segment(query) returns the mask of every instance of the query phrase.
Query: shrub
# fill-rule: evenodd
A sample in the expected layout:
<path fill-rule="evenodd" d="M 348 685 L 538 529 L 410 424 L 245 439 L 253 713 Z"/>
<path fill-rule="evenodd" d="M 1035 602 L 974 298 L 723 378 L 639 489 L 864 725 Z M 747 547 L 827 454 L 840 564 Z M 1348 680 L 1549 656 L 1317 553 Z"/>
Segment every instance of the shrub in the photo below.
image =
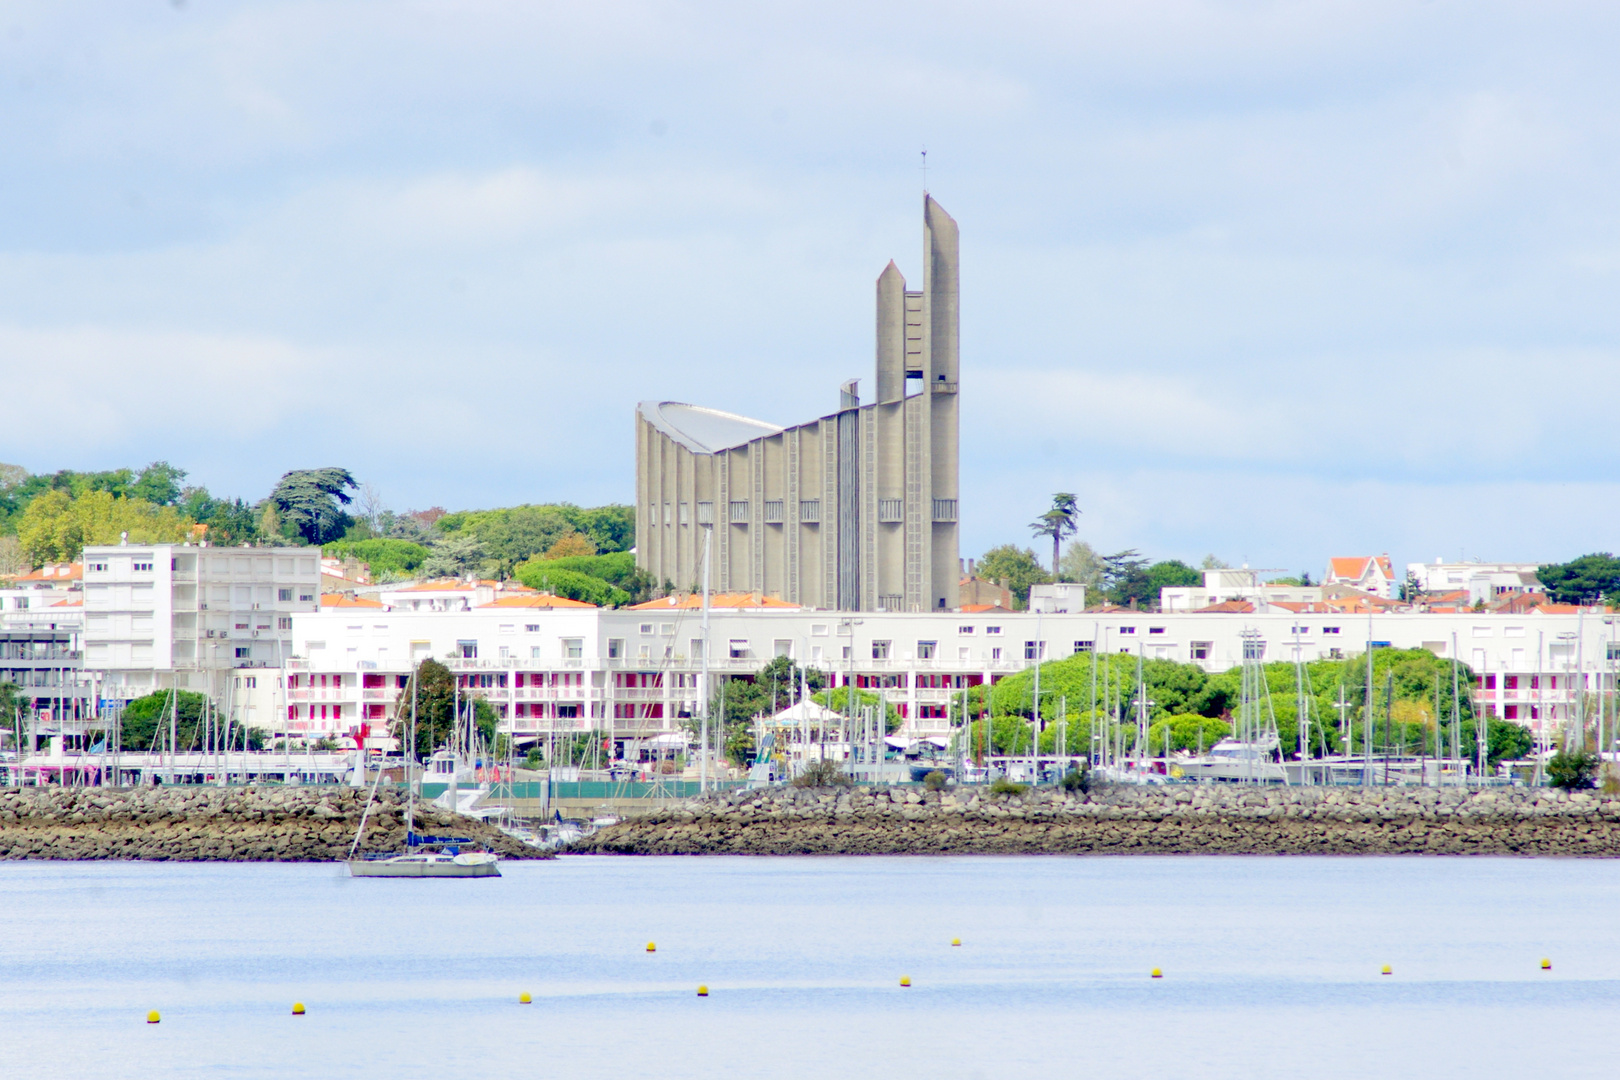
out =
<path fill-rule="evenodd" d="M 1089 767 L 1082 769 L 1072 769 L 1066 773 L 1060 781 L 1062 787 L 1066 792 L 1075 793 L 1088 793 L 1091 785 L 1091 776 Z"/>
<path fill-rule="evenodd" d="M 810 788 L 841 786 L 847 785 L 849 781 L 842 768 L 837 762 L 829 759 L 820 759 L 806 763 L 805 769 L 793 780 L 794 786 Z"/>
<path fill-rule="evenodd" d="M 1600 763 L 1598 755 L 1583 750 L 1571 751 L 1560 750 L 1547 761 L 1547 773 L 1551 786 L 1569 791 L 1595 788 L 1595 779 Z"/>
<path fill-rule="evenodd" d="M 926 774 L 923 781 L 925 788 L 930 791 L 939 791 L 946 787 L 947 783 L 947 777 L 941 770 L 934 770 Z"/>
<path fill-rule="evenodd" d="M 1016 783 L 1003 776 L 997 778 L 991 785 L 989 791 L 994 794 L 1005 794 L 1014 795 L 1021 794 L 1027 790 L 1027 785 Z"/>

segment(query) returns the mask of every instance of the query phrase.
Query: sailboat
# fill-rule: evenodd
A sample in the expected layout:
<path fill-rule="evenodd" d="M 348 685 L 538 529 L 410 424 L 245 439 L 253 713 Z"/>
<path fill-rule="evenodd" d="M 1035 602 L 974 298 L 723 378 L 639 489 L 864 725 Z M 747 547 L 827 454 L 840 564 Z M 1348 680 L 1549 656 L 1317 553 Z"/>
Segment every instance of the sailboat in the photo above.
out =
<path fill-rule="evenodd" d="M 407 777 L 406 848 L 402 853 L 356 856 L 382 773 L 380 767 L 347 860 L 351 877 L 382 878 L 465 878 L 501 876 L 496 853 L 485 851 L 461 851 L 462 846 L 470 846 L 475 842 L 468 838 L 416 834 L 414 827 L 414 811 L 420 780 L 420 773 Z M 417 678 L 413 674 L 411 721 L 407 746 L 414 750 L 416 738 Z M 409 770 L 414 754 L 408 751 L 405 758 Z"/>

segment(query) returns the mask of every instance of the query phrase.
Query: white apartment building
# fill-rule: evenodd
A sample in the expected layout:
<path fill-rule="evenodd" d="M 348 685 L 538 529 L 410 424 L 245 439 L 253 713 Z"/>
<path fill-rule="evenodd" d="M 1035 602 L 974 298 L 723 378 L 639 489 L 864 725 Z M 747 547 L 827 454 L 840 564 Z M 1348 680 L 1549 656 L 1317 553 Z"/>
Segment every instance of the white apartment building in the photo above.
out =
<path fill-rule="evenodd" d="M 1469 604 L 1482 603 L 1490 604 L 1516 595 L 1543 591 L 1537 575 L 1539 564 L 1462 562 L 1447 563 L 1438 558 L 1432 563 L 1407 563 L 1407 575 L 1417 580 L 1425 593 L 1431 596 L 1467 591 Z"/>
<path fill-rule="evenodd" d="M 1239 665 L 1247 652 L 1262 660 L 1310 660 L 1362 653 L 1367 645 L 1426 649 L 1464 661 L 1474 671 L 1476 700 L 1506 719 L 1553 731 L 1574 712 L 1577 694 L 1611 691 L 1620 661 L 1620 626 L 1598 610 L 1502 614 L 1401 612 L 1367 615 L 1272 613 L 845 613 L 790 608 L 710 611 L 710 672 L 751 675 L 774 656 L 785 656 L 884 695 L 901 713 L 909 736 L 941 735 L 949 730 L 948 704 L 960 691 L 1026 669 L 1036 658 L 1057 659 L 1093 649 L 1195 663 L 1214 673 Z M 699 610 L 655 605 L 632 609 L 484 607 L 462 612 L 408 612 L 337 608 L 293 615 L 291 653 L 279 671 L 238 670 L 232 691 L 237 707 L 277 723 L 247 722 L 308 737 L 349 734 L 363 721 L 377 732 L 393 713 L 413 662 L 431 656 L 448 664 L 465 690 L 486 697 L 520 745 L 555 733 L 598 729 L 617 738 L 641 738 L 676 729 L 698 708 L 703 640 Z"/>
<path fill-rule="evenodd" d="M 1203 571 L 1204 583 L 1202 587 L 1173 587 L 1161 589 L 1160 608 L 1167 612 L 1195 612 L 1215 605 L 1232 601 L 1250 602 L 1262 611 L 1267 603 L 1314 603 L 1323 600 L 1323 588 L 1319 586 L 1298 586 L 1264 583 L 1259 578 L 1260 571 L 1244 567 L 1209 569 Z"/>
<path fill-rule="evenodd" d="M 319 550 L 312 548 L 220 548 L 202 544 L 122 545 L 87 547 L 84 552 L 84 667 L 100 678 L 103 697 L 126 700 L 170 686 L 218 693 L 232 668 L 258 667 L 280 669 L 289 656 L 294 615 L 319 610 Z"/>

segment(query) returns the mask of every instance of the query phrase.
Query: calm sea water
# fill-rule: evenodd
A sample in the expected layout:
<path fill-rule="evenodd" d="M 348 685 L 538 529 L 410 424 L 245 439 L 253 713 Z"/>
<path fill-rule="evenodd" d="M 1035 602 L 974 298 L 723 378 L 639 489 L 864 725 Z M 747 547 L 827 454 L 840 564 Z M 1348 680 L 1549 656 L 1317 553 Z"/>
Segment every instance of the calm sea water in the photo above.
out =
<path fill-rule="evenodd" d="M 1475 859 L 1115 858 L 575 859 L 511 865 L 494 881 L 351 881 L 335 866 L 0 863 L 0 1071 L 9 1076 L 450 1077 L 995 1077 L 1025 1075 L 1254 1077 L 1595 1075 L 1613 1072 L 1608 1043 L 1620 1005 L 1620 861 Z"/>

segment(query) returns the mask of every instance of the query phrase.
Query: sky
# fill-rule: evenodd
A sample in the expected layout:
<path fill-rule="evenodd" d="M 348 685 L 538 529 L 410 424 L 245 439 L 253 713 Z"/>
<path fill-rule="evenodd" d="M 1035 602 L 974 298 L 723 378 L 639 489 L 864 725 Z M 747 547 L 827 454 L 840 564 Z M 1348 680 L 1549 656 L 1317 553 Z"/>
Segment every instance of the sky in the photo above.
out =
<path fill-rule="evenodd" d="M 1040 547 L 1027 528 L 1058 490 L 1079 495 L 1081 537 L 1098 549 L 1320 574 L 1330 555 L 1554 561 L 1614 547 L 1620 516 L 1620 304 L 1620 8 L 1604 4 L 1136 1 L 843 3 L 478 0 L 133 0 L 76 4 L 0 0 L 0 372 L 7 390 L 0 459 L 39 472 L 175 462 L 216 494 L 259 499 L 288 468 L 344 465 L 396 510 L 633 501 L 633 408 L 639 399 L 685 400 L 790 425 L 833 411 L 841 380 L 872 377 L 875 278 L 890 258 L 919 281 L 923 183 L 961 225 L 962 555 L 1008 541 Z"/>

